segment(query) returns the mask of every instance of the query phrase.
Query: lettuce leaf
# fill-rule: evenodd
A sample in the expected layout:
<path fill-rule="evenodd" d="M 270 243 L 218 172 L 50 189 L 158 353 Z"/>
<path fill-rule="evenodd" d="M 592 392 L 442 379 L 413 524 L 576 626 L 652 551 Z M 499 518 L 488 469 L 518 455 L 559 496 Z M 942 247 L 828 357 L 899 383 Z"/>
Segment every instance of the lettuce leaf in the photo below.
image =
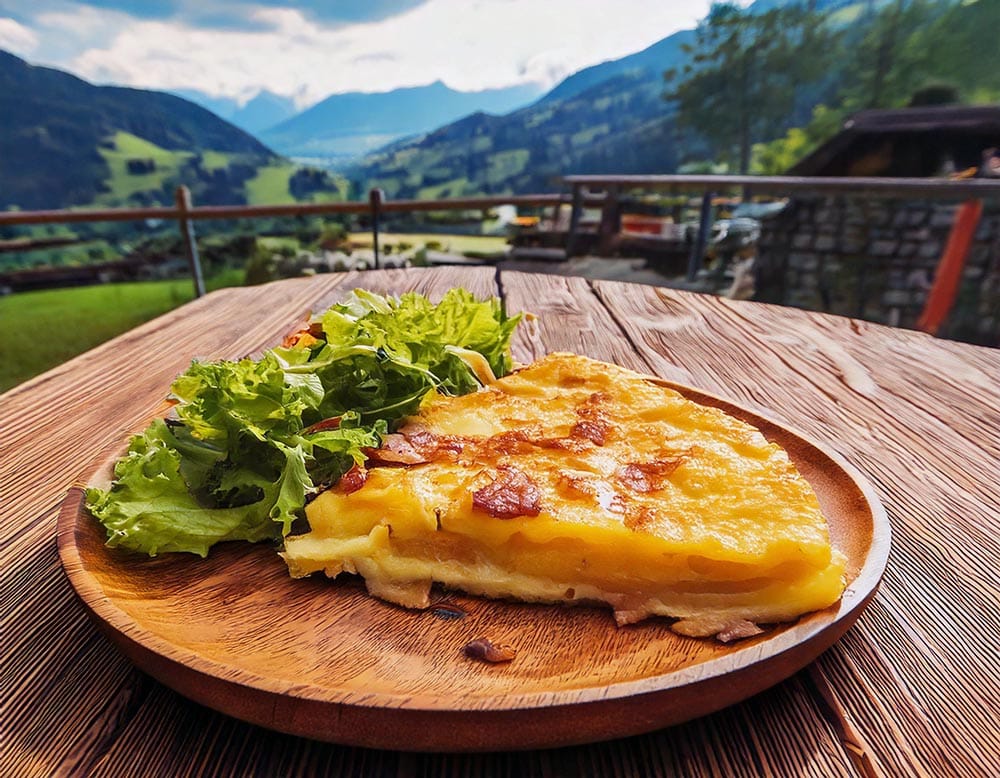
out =
<path fill-rule="evenodd" d="M 451 289 L 437 305 L 418 293 L 407 293 L 395 299 L 359 289 L 315 320 L 317 338 L 305 346 L 275 347 L 256 359 L 194 363 L 171 387 L 176 419 L 155 421 L 144 433 L 133 438 L 125 455 L 116 463 L 114 480 L 108 489 L 87 489 L 87 506 L 108 531 L 108 544 L 150 554 L 179 550 L 204 556 L 215 542 L 230 540 L 259 541 L 287 535 L 311 494 L 337 481 L 348 469 L 365 461 L 364 449 L 378 447 L 384 435 L 404 417 L 416 411 L 428 390 L 462 395 L 511 370 L 510 341 L 520 317 L 508 317 L 498 299 L 479 301 L 467 290 Z"/>
<path fill-rule="evenodd" d="M 167 551 L 185 551 L 205 556 L 212 544 L 224 540 L 259 541 L 277 536 L 276 525 L 269 517 L 271 496 L 263 493 L 258 503 L 226 508 L 207 508 L 190 492 L 180 472 L 182 453 L 171 445 L 170 435 L 163 420 L 157 420 L 144 433 L 133 438 L 126 454 L 115 466 L 115 481 L 108 491 L 93 488 L 87 489 L 87 502 L 91 512 L 107 529 L 109 546 L 145 552 L 152 556 Z"/>

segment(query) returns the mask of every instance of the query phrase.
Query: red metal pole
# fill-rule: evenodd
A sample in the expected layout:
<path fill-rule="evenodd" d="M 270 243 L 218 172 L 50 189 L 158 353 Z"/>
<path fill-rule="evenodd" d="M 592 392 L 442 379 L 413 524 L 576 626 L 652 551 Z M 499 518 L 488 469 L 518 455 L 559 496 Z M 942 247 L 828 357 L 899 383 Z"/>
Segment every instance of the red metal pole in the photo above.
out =
<path fill-rule="evenodd" d="M 954 222 L 923 310 L 916 324 L 917 328 L 932 335 L 936 335 L 947 318 L 954 304 L 969 250 L 983 210 L 982 200 L 969 200 L 960 205 L 956 213 Z"/>

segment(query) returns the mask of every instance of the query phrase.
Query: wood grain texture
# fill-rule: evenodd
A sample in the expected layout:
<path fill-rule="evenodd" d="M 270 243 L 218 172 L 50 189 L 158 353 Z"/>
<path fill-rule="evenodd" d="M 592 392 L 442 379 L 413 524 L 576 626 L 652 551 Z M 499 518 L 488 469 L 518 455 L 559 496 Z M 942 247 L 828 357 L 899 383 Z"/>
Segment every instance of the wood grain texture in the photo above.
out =
<path fill-rule="evenodd" d="M 632 285 L 503 273 L 497 285 L 492 271 L 448 269 L 332 276 L 212 293 L 0 396 L 0 756 L 0 775 L 545 775 L 860 775 L 841 718 L 864 743 L 872 765 L 887 775 L 993 775 L 1000 752 L 995 717 L 998 688 L 1000 557 L 1000 352 L 851 320 Z M 565 749 L 484 755 L 414 754 L 340 747 L 275 733 L 220 715 L 187 700 L 135 670 L 91 624 L 59 567 L 55 544 L 56 510 L 71 484 L 97 465 L 99 455 L 154 414 L 172 378 L 195 356 L 238 356 L 275 343 L 312 309 L 354 286 L 379 283 L 438 290 L 460 283 L 481 292 L 502 289 L 512 310 L 529 309 L 542 315 L 518 340 L 518 356 L 566 348 L 700 387 L 779 417 L 833 447 L 872 480 L 893 522 L 894 550 L 880 592 L 855 626 L 814 665 L 828 683 L 836 706 L 826 704 L 811 675 L 802 674 L 727 710 L 647 735 Z"/>
<path fill-rule="evenodd" d="M 925 335 L 851 320 L 757 304 L 739 304 L 648 287 L 631 296 L 598 282 L 597 291 L 637 349 L 661 375 L 681 366 L 699 384 L 707 384 L 731 397 L 769 408 L 835 447 L 874 481 L 893 523 L 894 548 L 881 592 L 855 629 L 819 662 L 820 672 L 832 682 L 834 696 L 872 747 L 874 760 L 887 774 L 988 775 L 1000 750 L 994 713 L 1000 696 L 996 657 L 1000 655 L 1000 620 L 998 614 L 1000 523 L 1000 355 L 997 351 L 936 340 Z M 705 359 L 714 350 L 725 359 Z M 672 316 L 683 305 L 684 315 Z"/>

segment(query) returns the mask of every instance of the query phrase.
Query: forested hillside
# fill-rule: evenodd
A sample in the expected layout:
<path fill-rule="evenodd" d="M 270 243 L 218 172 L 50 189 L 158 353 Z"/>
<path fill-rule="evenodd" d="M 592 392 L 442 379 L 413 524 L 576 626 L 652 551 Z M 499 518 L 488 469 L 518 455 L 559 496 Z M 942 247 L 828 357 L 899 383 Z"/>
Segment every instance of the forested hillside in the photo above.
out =
<path fill-rule="evenodd" d="M 545 191 L 558 187 L 558 178 L 579 168 L 592 172 L 668 172 L 676 167 L 678 160 L 668 108 L 662 100 L 661 65 L 679 64 L 686 56 L 682 47 L 692 39 L 691 31 L 681 31 L 636 54 L 589 68 L 570 76 L 533 105 L 503 116 L 476 113 L 419 138 L 391 145 L 369 155 L 346 173 L 363 186 L 380 186 L 392 197 L 446 197 L 467 194 Z"/>
<path fill-rule="evenodd" d="M 1000 69 L 997 65 L 1000 0 L 875 0 L 802 3 L 760 0 L 747 9 L 735 4 L 717 3 L 696 30 L 677 33 L 630 57 L 589 68 L 571 76 L 530 107 L 502 116 L 474 115 L 417 138 L 394 144 L 370 154 L 347 173 L 360 187 L 379 186 L 393 197 L 438 197 L 482 193 L 553 191 L 562 175 L 577 173 L 667 173 L 686 170 L 781 173 L 835 132 L 850 112 L 873 107 L 899 107 L 914 101 L 1000 102 Z"/>
<path fill-rule="evenodd" d="M 1000 0 L 818 0 L 811 2 L 759 0 L 749 7 L 718 2 L 695 30 L 680 31 L 635 54 L 578 71 L 528 107 L 501 115 L 479 112 L 377 150 L 345 170 L 355 194 L 378 185 L 391 197 L 435 197 L 556 190 L 562 176 L 575 173 L 664 173 L 700 170 L 782 173 L 835 132 L 850 113 L 867 108 L 947 101 L 970 103 L 1000 102 L 1000 69 L 997 65 Z M 93 85 L 61 71 L 31 65 L 0 51 L 0 207 L 48 208 L 168 203 L 177 184 L 190 186 L 198 203 L 276 203 L 345 197 L 348 183 L 334 174 L 305 168 L 278 155 L 254 137 L 192 102 L 166 93 Z M 439 84 L 381 95 L 337 94 L 265 135 L 303 153 L 327 154 L 331 143 L 361 148 L 407 127 L 434 125 L 444 114 L 458 112 L 470 96 Z M 497 104 L 518 98 L 517 90 L 495 90 Z"/>
<path fill-rule="evenodd" d="M 86 205 L 118 206 L 173 202 L 173 188 L 180 183 L 190 186 L 198 203 L 283 202 L 320 196 L 341 197 L 337 183 L 328 174 L 305 171 L 274 153 L 257 139 L 192 102 L 167 93 L 119 87 L 96 86 L 60 70 L 31 65 L 10 54 L 0 51 L 0 204 L 0 208 L 47 209 Z"/>

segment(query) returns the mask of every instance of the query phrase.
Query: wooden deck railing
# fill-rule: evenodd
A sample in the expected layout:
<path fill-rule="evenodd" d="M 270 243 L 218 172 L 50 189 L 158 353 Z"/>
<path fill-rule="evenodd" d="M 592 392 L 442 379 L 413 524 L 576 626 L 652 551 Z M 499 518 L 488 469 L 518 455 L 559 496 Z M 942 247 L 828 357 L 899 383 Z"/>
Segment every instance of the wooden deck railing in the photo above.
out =
<path fill-rule="evenodd" d="M 598 230 L 598 249 L 609 244 L 611 236 L 620 231 L 622 207 L 630 193 L 638 190 L 674 193 L 696 193 L 702 196 L 699 227 L 689 258 L 687 276 L 692 280 L 699 271 L 711 225 L 713 196 L 728 192 L 741 192 L 743 198 L 762 195 L 783 196 L 808 194 L 816 196 L 935 200 L 948 200 L 957 202 L 1000 201 L 1000 179 L 846 178 L 767 176 L 667 175 L 571 175 L 562 179 L 572 194 L 501 195 L 463 198 L 415 200 L 387 200 L 379 189 L 371 190 L 367 201 L 251 206 L 193 206 L 187 187 L 177 187 L 174 206 L 112 209 L 84 209 L 0 212 L 0 226 L 144 220 L 151 219 L 178 221 L 197 295 L 205 293 L 193 222 L 201 220 L 344 214 L 369 215 L 373 236 L 376 268 L 379 264 L 379 232 L 383 215 L 393 213 L 486 209 L 504 204 L 537 208 L 556 207 L 567 203 L 572 206 L 565 252 L 570 257 L 576 252 L 583 210 L 588 207 L 601 208 Z M 964 259 L 944 256 L 941 263 L 961 266 Z M 968 219 L 962 226 L 957 220 L 953 231 L 968 228 Z"/>
<path fill-rule="evenodd" d="M 178 221 L 197 296 L 204 295 L 204 285 L 193 222 L 200 220 L 209 220 L 344 214 L 368 215 L 372 224 L 376 269 L 379 265 L 379 232 L 380 218 L 383 213 L 486 209 L 500 205 L 512 205 L 524 207 L 550 207 L 570 202 L 568 196 L 557 194 L 509 195 L 427 200 L 386 200 L 381 190 L 372 188 L 367 202 L 356 201 L 321 203 L 302 203 L 275 205 L 193 206 L 189 189 L 181 185 L 175 190 L 175 206 L 102 209 L 72 209 L 0 212 L 0 227 L 23 225 L 140 221 L 149 219 Z"/>
<path fill-rule="evenodd" d="M 893 199 L 928 199 L 954 201 L 979 200 L 986 199 L 1000 201 L 1000 179 L 963 179 L 957 180 L 930 178 L 818 177 L 723 175 L 570 175 L 562 180 L 571 187 L 573 204 L 567 250 L 568 255 L 574 252 L 581 212 L 586 200 L 593 197 L 594 190 L 603 191 L 604 201 L 599 229 L 599 245 L 606 244 L 620 228 L 620 203 L 626 192 L 638 190 L 674 193 L 697 192 L 702 195 L 699 229 L 690 253 L 687 276 L 692 281 L 700 267 L 711 225 L 712 213 L 710 206 L 712 197 L 721 193 L 739 191 L 744 199 L 759 195 L 786 196 L 797 194 Z"/>

